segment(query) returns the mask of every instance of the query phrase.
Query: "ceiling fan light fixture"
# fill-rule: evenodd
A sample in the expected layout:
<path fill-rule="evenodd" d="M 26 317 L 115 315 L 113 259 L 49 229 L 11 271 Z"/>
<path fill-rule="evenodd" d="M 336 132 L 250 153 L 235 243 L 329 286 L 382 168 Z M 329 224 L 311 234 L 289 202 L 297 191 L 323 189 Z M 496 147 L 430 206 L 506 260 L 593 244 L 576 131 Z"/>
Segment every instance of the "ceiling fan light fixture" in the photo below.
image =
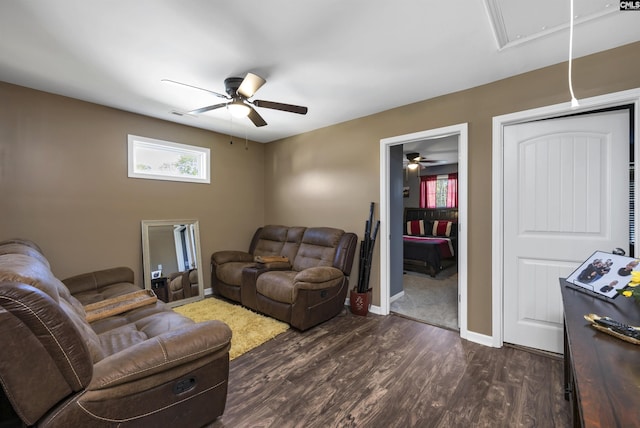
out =
<path fill-rule="evenodd" d="M 235 100 L 227 105 L 227 107 L 232 116 L 239 118 L 246 117 L 250 113 L 251 109 L 247 104 L 240 100 Z"/>
<path fill-rule="evenodd" d="M 267 123 L 254 107 L 258 107 L 305 115 L 308 111 L 307 107 L 264 100 L 258 100 L 248 101 L 260 87 L 266 83 L 265 79 L 252 73 L 248 73 L 244 78 L 236 77 L 230 77 L 224 80 L 225 90 L 227 95 L 220 94 L 206 89 L 183 83 L 163 78 L 163 82 L 167 82 L 205 91 L 218 97 L 225 99 L 225 102 L 206 106 L 187 112 L 187 114 L 196 115 L 225 107 L 233 117 L 241 118 L 246 117 L 257 127 L 261 127 L 267 125 Z"/>
<path fill-rule="evenodd" d="M 409 168 L 407 169 L 413 170 L 417 169 L 419 166 L 419 164 L 417 163 L 409 163 L 407 167 Z"/>
<path fill-rule="evenodd" d="M 420 154 L 416 152 L 411 152 L 413 153 L 407 153 L 406 156 L 407 160 L 408 160 L 411 162 L 418 162 L 422 159 L 421 158 Z"/>

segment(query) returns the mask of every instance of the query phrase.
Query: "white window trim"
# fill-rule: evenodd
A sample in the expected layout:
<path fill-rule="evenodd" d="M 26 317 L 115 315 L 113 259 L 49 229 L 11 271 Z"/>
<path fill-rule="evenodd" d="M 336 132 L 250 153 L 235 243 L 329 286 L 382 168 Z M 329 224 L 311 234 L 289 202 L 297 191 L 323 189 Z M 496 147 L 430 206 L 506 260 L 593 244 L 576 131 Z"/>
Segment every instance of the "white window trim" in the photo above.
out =
<path fill-rule="evenodd" d="M 208 148 L 183 144 L 144 137 L 128 134 L 128 177 L 145 179 L 201 183 L 210 184 L 210 149 Z M 165 152 L 174 152 L 183 154 L 194 155 L 197 157 L 199 165 L 199 174 L 196 176 L 169 174 L 163 174 L 157 171 L 151 172 L 147 172 L 143 170 L 136 170 L 136 166 L 139 162 L 136 158 L 136 149 L 143 148 L 156 150 L 160 153 Z"/>

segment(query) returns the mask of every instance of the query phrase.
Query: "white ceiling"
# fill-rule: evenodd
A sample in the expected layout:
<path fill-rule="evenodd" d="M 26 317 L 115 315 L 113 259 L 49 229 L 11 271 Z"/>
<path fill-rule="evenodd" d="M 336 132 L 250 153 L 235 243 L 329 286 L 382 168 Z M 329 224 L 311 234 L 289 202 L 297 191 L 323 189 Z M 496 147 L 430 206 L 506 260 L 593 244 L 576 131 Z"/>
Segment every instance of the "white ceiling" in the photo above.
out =
<path fill-rule="evenodd" d="M 568 60 L 569 0 L 471 0 L 461 1 L 409 0 L 269 0 L 214 1 L 210 0 L 113 0 L 107 1 L 65 0 L 0 0 L 0 80 L 7 82 L 261 142 L 267 142 L 486 83 Z M 574 58 L 640 40 L 640 13 L 619 11 L 619 1 L 575 0 L 577 16 L 574 39 Z M 307 106 L 310 112 L 305 116 L 261 108 L 257 109 L 269 125 L 257 129 L 248 119 L 231 119 L 225 108 L 194 117 L 174 115 L 221 101 L 207 92 L 160 82 L 165 78 L 224 93 L 223 79 L 232 76 L 242 77 L 249 71 L 268 80 L 254 98 Z"/>
<path fill-rule="evenodd" d="M 423 167 L 458 163 L 458 143 L 459 137 L 458 134 L 426 139 L 403 144 L 403 168 L 406 168 L 409 162 L 406 155 L 412 153 L 419 153 L 421 157 L 427 159 L 429 163 L 423 163 Z"/>

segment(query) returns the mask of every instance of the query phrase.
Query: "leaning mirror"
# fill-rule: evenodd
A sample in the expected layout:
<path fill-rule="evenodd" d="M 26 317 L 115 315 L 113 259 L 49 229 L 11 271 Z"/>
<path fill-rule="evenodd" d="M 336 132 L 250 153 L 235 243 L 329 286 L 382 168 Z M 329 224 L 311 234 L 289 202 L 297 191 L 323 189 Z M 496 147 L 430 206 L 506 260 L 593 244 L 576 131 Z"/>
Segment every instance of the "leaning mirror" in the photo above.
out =
<path fill-rule="evenodd" d="M 176 306 L 200 300 L 204 297 L 199 234 L 199 225 L 197 220 L 142 220 L 143 267 L 145 288 L 153 290 L 159 299 L 165 302 L 170 306 Z"/>

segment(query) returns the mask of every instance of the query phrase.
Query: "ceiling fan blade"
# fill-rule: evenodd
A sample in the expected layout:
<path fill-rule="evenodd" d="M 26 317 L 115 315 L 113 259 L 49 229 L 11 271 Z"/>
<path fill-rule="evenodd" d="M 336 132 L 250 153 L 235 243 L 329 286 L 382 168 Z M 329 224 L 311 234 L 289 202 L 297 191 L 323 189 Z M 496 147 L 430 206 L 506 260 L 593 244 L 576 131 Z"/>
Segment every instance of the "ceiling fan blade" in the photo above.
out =
<path fill-rule="evenodd" d="M 245 98 L 249 98 L 253 96 L 257 90 L 265 84 L 266 80 L 259 76 L 252 73 L 248 73 L 238 88 L 237 93 Z"/>
<path fill-rule="evenodd" d="M 263 119 L 255 109 L 251 108 L 248 117 L 254 124 L 257 127 L 261 127 L 267 125 L 266 121 Z"/>
<path fill-rule="evenodd" d="M 210 93 L 218 97 L 224 98 L 226 99 L 230 98 L 228 96 L 206 89 L 183 83 L 175 81 L 168 79 L 162 79 L 161 82 L 164 82 L 179 85 L 184 86 L 203 91 Z"/>
<path fill-rule="evenodd" d="M 305 115 L 308 111 L 307 107 L 281 103 L 262 100 L 256 100 L 252 102 L 255 106 L 260 107 L 279 110 L 289 112 Z"/>
<path fill-rule="evenodd" d="M 229 103 L 219 103 L 221 104 L 212 105 L 193 110 L 188 112 L 187 114 L 198 114 L 210 111 L 219 108 L 226 106 Z"/>

